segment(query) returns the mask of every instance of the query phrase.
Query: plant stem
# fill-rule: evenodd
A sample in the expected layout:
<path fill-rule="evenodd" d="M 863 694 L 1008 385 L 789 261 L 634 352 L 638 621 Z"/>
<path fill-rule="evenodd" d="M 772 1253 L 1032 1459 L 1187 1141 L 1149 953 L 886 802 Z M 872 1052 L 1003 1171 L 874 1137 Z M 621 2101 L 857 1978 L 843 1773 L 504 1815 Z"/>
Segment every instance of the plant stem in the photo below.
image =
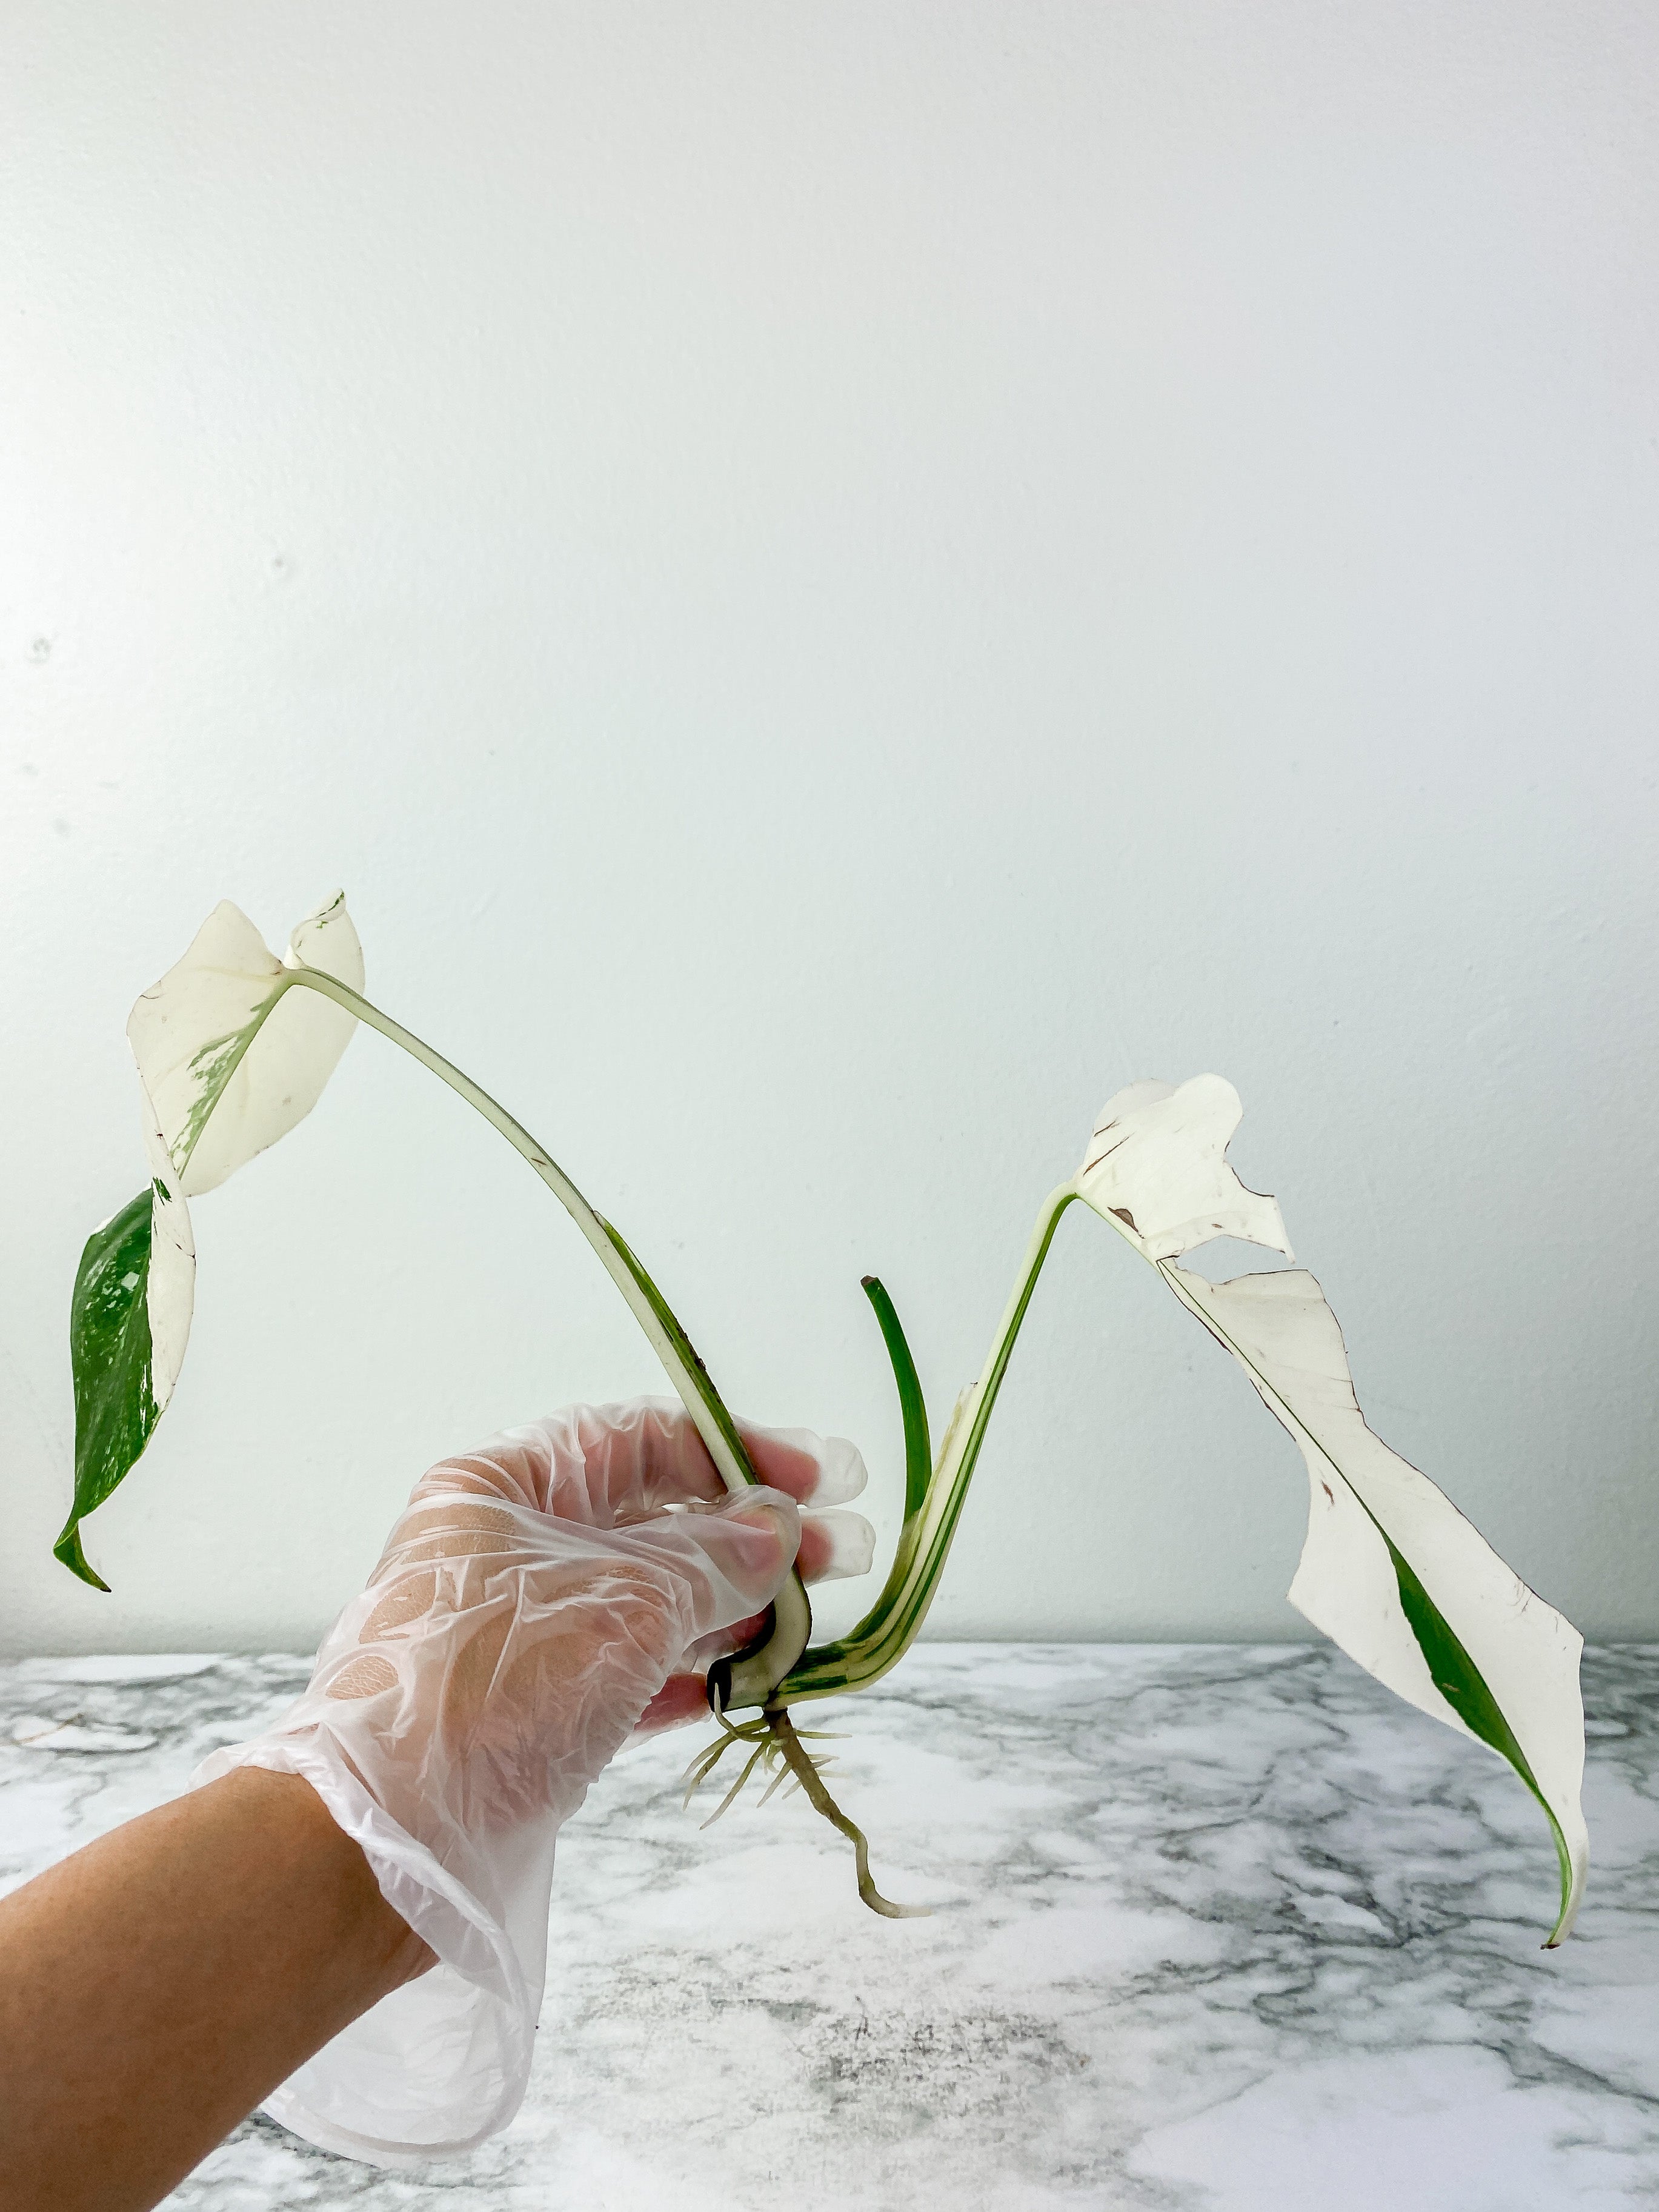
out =
<path fill-rule="evenodd" d="M 729 1492 L 759 1482 L 732 1417 L 682 1326 L 623 1237 L 587 1201 L 572 1181 L 522 1125 L 462 1071 L 356 992 L 325 971 L 301 966 L 284 979 L 284 988 L 295 984 L 317 991 L 395 1043 L 463 1097 L 518 1151 L 567 1209 L 617 1285 L 670 1376 Z M 765 1641 L 741 1657 L 744 1688 L 765 1677 L 769 1691 L 805 1648 L 811 1628 L 811 1607 L 799 1575 L 794 1573 L 775 1601 L 773 1626 Z"/>
<path fill-rule="evenodd" d="M 990 1418 L 1018 1335 L 1060 1218 L 1078 1194 L 1069 1182 L 1051 1192 L 1038 1218 L 1024 1262 L 980 1378 L 961 1401 L 946 1432 L 923 1510 L 914 1525 L 908 1524 L 888 1583 L 874 1607 L 846 1638 L 806 1650 L 775 1689 L 775 1702 L 785 1703 L 856 1690 L 878 1680 L 902 1659 L 923 1624 L 939 1581 Z"/>

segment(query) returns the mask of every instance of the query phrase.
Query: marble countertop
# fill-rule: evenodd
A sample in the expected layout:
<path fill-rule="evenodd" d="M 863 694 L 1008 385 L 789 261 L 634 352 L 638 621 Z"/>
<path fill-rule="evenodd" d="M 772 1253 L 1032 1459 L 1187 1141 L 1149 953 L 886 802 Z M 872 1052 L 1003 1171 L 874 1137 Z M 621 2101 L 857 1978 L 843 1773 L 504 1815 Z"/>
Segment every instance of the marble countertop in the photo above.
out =
<path fill-rule="evenodd" d="M 1545 1822 L 1498 1761 L 1403 1706 L 1325 1647 L 923 1646 L 878 1688 L 811 1716 L 847 1732 L 833 1779 L 872 1840 L 876 1878 L 890 1896 L 935 1906 L 933 1918 L 889 1923 L 857 1903 L 847 1848 L 798 1798 L 739 1807 L 704 1833 L 672 1784 L 704 1733 L 685 1730 L 623 1755 L 564 1833 L 554 1896 L 548 1996 L 529 2100 L 513 2128 L 468 2160 L 393 2176 L 326 2155 L 258 2116 L 236 2131 L 167 2202 L 193 2212 L 349 2206 L 363 2212 L 1650 2212 L 1659 2203 L 1659 1650 L 1625 1648 L 1586 1657 L 1593 1875 L 1578 1933 L 1560 1953 L 1541 1953 L 1556 1879 Z M 0 1668 L 0 1889 L 173 1792 L 207 1748 L 243 1735 L 298 1689 L 309 1662 L 283 1656 L 28 1660 Z"/>

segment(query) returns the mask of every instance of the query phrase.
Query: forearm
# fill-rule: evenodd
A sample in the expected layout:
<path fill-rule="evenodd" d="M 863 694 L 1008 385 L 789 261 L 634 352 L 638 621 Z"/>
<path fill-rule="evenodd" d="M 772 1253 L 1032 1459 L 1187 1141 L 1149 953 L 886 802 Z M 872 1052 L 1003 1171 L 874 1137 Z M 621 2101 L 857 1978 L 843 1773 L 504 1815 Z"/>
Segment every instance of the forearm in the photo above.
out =
<path fill-rule="evenodd" d="M 381 1897 L 362 1852 L 335 1824 L 308 1784 L 295 1777 L 244 1768 L 113 1832 L 0 1901 L 0 2135 L 10 2212 L 141 2212 L 157 2203 L 242 2117 L 352 2019 L 431 1963 L 431 1954 Z"/>

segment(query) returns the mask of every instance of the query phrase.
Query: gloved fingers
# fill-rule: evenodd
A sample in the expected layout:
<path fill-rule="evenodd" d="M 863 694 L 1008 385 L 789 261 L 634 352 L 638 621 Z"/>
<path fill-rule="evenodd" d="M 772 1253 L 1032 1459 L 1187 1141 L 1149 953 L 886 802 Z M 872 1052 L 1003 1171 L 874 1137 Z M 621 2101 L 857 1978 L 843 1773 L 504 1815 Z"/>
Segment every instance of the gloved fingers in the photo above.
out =
<path fill-rule="evenodd" d="M 553 1632 L 526 1638 L 523 1650 L 472 1703 L 483 1722 L 471 1730 L 471 1743 L 488 1765 L 492 1803 L 510 1811 L 544 1755 L 550 1717 L 556 1715 L 567 1744 L 560 1763 L 567 1777 L 586 1784 L 638 1727 L 678 1673 L 685 1687 L 668 1692 L 672 1718 L 653 1720 L 653 1729 L 706 1707 L 702 1684 L 683 1672 L 686 1650 L 705 1641 L 729 1643 L 734 1621 L 758 1622 L 790 1569 L 799 1539 L 799 1516 L 792 1500 L 769 1490 L 756 1490 L 707 1506 L 653 1518 L 614 1534 L 607 1546 L 614 1577 L 562 1609 Z M 482 1686 L 495 1655 L 483 1649 L 468 1673 Z"/>
<path fill-rule="evenodd" d="M 558 1557 L 532 1563 L 538 1528 L 523 1512 L 478 1496 L 440 1493 L 416 1500 L 393 1532 L 372 1585 L 383 1591 L 362 1626 L 360 1640 L 369 1644 L 410 1630 L 434 1609 L 441 1590 L 446 1611 L 477 1604 L 491 1577 L 504 1566 L 524 1571 L 539 1603 L 551 1602 L 574 1575 L 579 1584 L 587 1577 L 583 1563 Z M 783 1576 L 764 1541 L 757 1564 L 752 1527 L 769 1536 L 788 1504 L 772 1492 L 756 1491 L 690 1511 L 659 1515 L 620 1531 L 628 1557 L 668 1555 L 678 1563 L 683 1577 L 699 1550 L 714 1557 L 738 1595 L 753 1591 L 750 1603 L 713 1626 L 689 1627 L 678 1664 L 699 1668 L 752 1640 L 764 1625 L 764 1607 Z M 859 1575 L 869 1571 L 875 1533 L 865 1517 L 844 1509 L 799 1515 L 799 1541 L 793 1563 L 809 1584 Z M 667 1531 L 665 1547 L 648 1544 L 652 1528 Z M 713 1523 L 730 1521 L 738 1533 L 730 1537 Z"/>
<path fill-rule="evenodd" d="M 708 1717 L 706 1677 L 711 1662 L 744 1647 L 761 1634 L 768 1618 L 763 1609 L 697 1639 L 685 1652 L 681 1668 L 672 1674 L 642 1713 L 633 1733 L 636 1738 Z M 862 1516 L 842 1510 L 802 1513 L 800 1542 L 795 1565 L 808 1584 L 867 1572 L 873 1559 L 874 1529 Z"/>
<path fill-rule="evenodd" d="M 803 1507 L 824 1508 L 842 1505 L 863 1492 L 869 1477 L 861 1455 L 851 1440 L 836 1437 L 823 1437 L 806 1429 L 765 1429 L 739 1421 L 739 1432 L 763 1481 L 793 1496 Z"/>
<path fill-rule="evenodd" d="M 694 1644 L 763 1612 L 789 1572 L 799 1540 L 799 1513 L 792 1498 L 763 1487 L 614 1530 L 586 1532 L 527 1509 L 470 1495 L 433 1497 L 411 1508 L 395 1533 L 380 1577 L 325 1644 L 313 1686 L 348 1725 L 376 1730 L 386 1741 L 439 1741 L 478 1820 L 492 1827 L 541 1803 L 574 1803 Z"/>
<path fill-rule="evenodd" d="M 549 1509 L 601 1525 L 626 1523 L 672 1504 L 711 1501 L 726 1493 L 712 1459 L 690 1414 L 674 1400 L 641 1400 L 624 1405 L 580 1409 L 585 1498 L 572 1496 L 569 1481 L 560 1482 Z M 837 1505 L 860 1492 L 868 1477 L 855 1447 L 843 1438 L 822 1438 L 804 1429 L 774 1430 L 739 1419 L 738 1431 L 763 1485 L 785 1492 L 800 1504 Z"/>
<path fill-rule="evenodd" d="M 410 1507 L 438 1498 L 475 1497 L 544 1512 L 556 1478 L 556 1462 L 560 1450 L 569 1448 L 566 1438 L 557 1433 L 555 1423 L 535 1424 L 502 1431 L 476 1448 L 436 1463 L 424 1473 L 410 1493 Z"/>
<path fill-rule="evenodd" d="M 664 1502 L 715 1503 L 727 1493 L 691 1421 L 677 1401 L 641 1400 L 612 1406 L 568 1407 L 538 1421 L 502 1431 L 471 1451 L 455 1455 L 429 1468 L 410 1493 L 410 1509 L 458 1498 L 495 1499 L 590 1528 L 608 1528 L 638 1518 Z"/>
<path fill-rule="evenodd" d="M 839 1509 L 821 1512 L 809 1510 L 800 1513 L 800 1541 L 793 1565 L 808 1585 L 862 1575 L 869 1571 L 873 1559 L 875 1533 L 872 1525 L 861 1515 Z M 756 1623 L 736 1624 L 746 1635 L 758 1632 Z"/>
<path fill-rule="evenodd" d="M 430 1607 L 442 1582 L 455 1595 L 459 1561 L 477 1560 L 483 1573 L 525 1553 L 535 1536 L 535 1522 L 526 1523 L 524 1507 L 496 1502 L 491 1494 L 455 1493 L 443 1488 L 428 1492 L 423 1482 L 390 1533 L 366 1588 L 387 1590 L 373 1613 L 377 1635 L 418 1620 Z"/>
<path fill-rule="evenodd" d="M 792 1498 L 763 1486 L 647 1518 L 617 1529 L 581 1533 L 563 1521 L 476 1497 L 438 1494 L 416 1498 L 396 1526 L 368 1589 L 375 1600 L 360 1633 L 364 1643 L 404 1633 L 435 1610 L 452 1614 L 478 1607 L 505 1574 L 522 1583 L 528 1597 L 543 1608 L 556 1601 L 573 1576 L 584 1582 L 593 1562 L 625 1573 L 635 1566 L 660 1574 L 674 1588 L 681 1627 L 678 1650 L 765 1607 L 790 1571 L 802 1536 L 801 1516 Z M 815 1530 L 812 1542 L 821 1561 L 827 1562 L 836 1540 Z M 843 1553 L 857 1545 L 856 1532 L 840 1544 Z"/>
<path fill-rule="evenodd" d="M 769 1488 L 757 1488 L 672 1514 L 665 1512 L 615 1531 L 611 1540 L 618 1553 L 655 1562 L 678 1577 L 682 1642 L 672 1660 L 677 1666 L 684 1651 L 700 1640 L 765 1608 L 784 1583 L 794 1562 L 801 1534 L 800 1515 L 792 1498 Z"/>
<path fill-rule="evenodd" d="M 416 1500 L 440 1495 L 493 1496 L 592 1527 L 624 1525 L 672 1504 L 715 1502 L 726 1492 L 692 1419 L 676 1400 L 642 1399 L 618 1404 L 567 1408 L 537 1423 L 510 1430 L 430 1469 L 416 1488 Z M 842 1504 L 861 1492 L 867 1478 L 860 1455 L 848 1440 L 740 1423 L 738 1430 L 762 1481 L 804 1504 L 825 1506 Z"/>
<path fill-rule="evenodd" d="M 860 1576 L 869 1572 L 874 1556 L 875 1531 L 872 1523 L 862 1515 L 840 1507 L 802 1513 L 800 1543 L 796 1563 L 805 1582 L 810 1584 Z"/>
<path fill-rule="evenodd" d="M 808 1586 L 868 1573 L 873 1559 L 875 1532 L 872 1524 L 862 1516 L 841 1509 L 822 1512 L 806 1510 L 800 1515 L 800 1540 L 794 1565 Z M 704 1655 L 700 1644 L 696 1656 L 715 1656 L 738 1647 L 758 1633 L 763 1614 L 757 1614 L 708 1641 L 720 1646 Z"/>
<path fill-rule="evenodd" d="M 577 1409 L 583 1452 L 550 1507 L 600 1525 L 624 1525 L 658 1511 L 669 1504 L 715 1504 L 728 1492 L 692 1418 L 677 1399 L 653 1398 Z"/>
<path fill-rule="evenodd" d="M 671 1674 L 641 1711 L 632 1732 L 633 1741 L 673 1729 L 710 1719 L 705 1674 L 678 1672 Z"/>
<path fill-rule="evenodd" d="M 583 1533 L 567 1522 L 480 1496 L 439 1492 L 416 1497 L 393 1528 L 368 1588 L 379 1595 L 362 1634 L 366 1642 L 404 1631 L 439 1604 L 451 1612 L 479 1603 L 480 1593 L 505 1571 L 526 1577 L 527 1589 L 552 1595 L 585 1559 L 652 1559 L 673 1568 L 688 1588 L 684 1642 L 688 1644 L 769 1603 L 793 1565 L 804 1530 L 799 1508 L 784 1494 L 763 1487 L 653 1516 L 616 1529 Z M 867 1560 L 874 1534 L 857 1515 L 811 1516 L 811 1559 L 817 1577 L 859 1571 L 860 1556 Z"/>
<path fill-rule="evenodd" d="M 412 1833 L 421 1826 L 422 1805 L 475 1836 L 514 1824 L 547 1806 L 568 1815 L 661 1685 L 682 1646 L 686 1577 L 667 1572 L 658 1562 L 604 1550 L 516 1570 L 507 1586 L 483 1580 L 469 1560 L 456 1583 L 439 1574 L 435 1604 L 402 1636 L 371 1614 L 357 1652 L 326 1654 L 314 1686 L 336 1709 L 333 1733 L 359 1745 L 359 1759 L 380 1768 L 382 1791 Z"/>
<path fill-rule="evenodd" d="M 417 1487 L 416 1496 L 485 1490 L 582 1526 L 607 1528 L 638 1520 L 669 1504 L 713 1504 L 728 1494 L 694 1423 L 678 1400 L 643 1399 L 612 1404 L 570 1407 L 535 1422 L 503 1432 L 474 1451 L 432 1469 Z"/>

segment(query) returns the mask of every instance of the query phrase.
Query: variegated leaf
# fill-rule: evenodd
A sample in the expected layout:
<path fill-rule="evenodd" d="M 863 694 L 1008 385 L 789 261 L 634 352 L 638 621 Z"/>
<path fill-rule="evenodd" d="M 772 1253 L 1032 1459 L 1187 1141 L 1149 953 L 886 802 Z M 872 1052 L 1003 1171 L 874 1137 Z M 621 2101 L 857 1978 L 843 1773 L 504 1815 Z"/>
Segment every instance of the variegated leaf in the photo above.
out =
<path fill-rule="evenodd" d="M 254 926 L 231 902 L 222 902 L 210 915 L 183 958 L 137 1001 L 128 1023 L 128 1037 L 167 1146 L 189 1196 L 201 1195 L 292 1128 L 314 1105 L 356 1026 L 351 1014 L 313 991 L 286 989 L 287 972 L 300 965 L 315 968 L 361 991 L 364 978 L 362 949 L 341 893 L 297 926 L 283 961 L 270 953 Z"/>
<path fill-rule="evenodd" d="M 1225 1149 L 1242 1117 L 1242 1106 L 1234 1086 L 1220 1077 L 1203 1074 L 1176 1087 L 1158 1080 L 1141 1081 L 1115 1094 L 1101 1113 L 1075 1183 L 1079 1195 L 1117 1226 L 1152 1261 L 1175 1256 L 1221 1234 L 1251 1241 L 1291 1256 L 1277 1202 L 1245 1188 L 1224 1159 Z"/>
<path fill-rule="evenodd" d="M 1583 1893 L 1589 1842 L 1579 1802 L 1584 1751 L 1577 1631 L 1520 1580 L 1433 1483 L 1384 1445 L 1366 1425 L 1354 1395 L 1341 1330 L 1316 1279 L 1302 1268 L 1251 1274 L 1217 1285 L 1172 1261 L 1216 1235 L 1236 1236 L 1289 1255 L 1276 1202 L 1246 1190 L 1224 1158 L 1243 1111 L 1230 1084 L 1206 1075 L 1178 1087 L 1143 1083 L 1117 1095 L 1103 1111 L 1074 1189 L 1155 1265 L 1180 1300 L 1235 1357 L 1303 1451 L 1310 1480 L 1310 1522 L 1290 1600 L 1363 1667 L 1419 1709 L 1480 1740 L 1510 1762 L 1547 1814 L 1560 1862 L 1560 1909 L 1550 1943 L 1565 1936 Z"/>
<path fill-rule="evenodd" d="M 112 1492 L 143 1452 L 171 1395 L 185 1355 L 193 1307 L 195 1257 L 187 1195 L 210 1188 L 295 1125 L 313 1106 L 355 1024 L 350 1014 L 311 990 L 289 988 L 297 966 L 315 967 L 359 989 L 364 978 L 361 947 L 340 894 L 298 925 L 283 962 L 272 956 L 247 918 L 228 902 L 214 910 L 182 960 L 136 1005 L 128 1026 L 141 1080 L 143 1133 L 151 1179 L 144 1192 L 94 1231 L 82 1253 L 71 1304 L 71 1352 L 76 1409 L 76 1475 L 72 1510 L 53 1550 L 75 1573 L 100 1589 L 107 1588 L 84 1558 L 79 1524 Z"/>

